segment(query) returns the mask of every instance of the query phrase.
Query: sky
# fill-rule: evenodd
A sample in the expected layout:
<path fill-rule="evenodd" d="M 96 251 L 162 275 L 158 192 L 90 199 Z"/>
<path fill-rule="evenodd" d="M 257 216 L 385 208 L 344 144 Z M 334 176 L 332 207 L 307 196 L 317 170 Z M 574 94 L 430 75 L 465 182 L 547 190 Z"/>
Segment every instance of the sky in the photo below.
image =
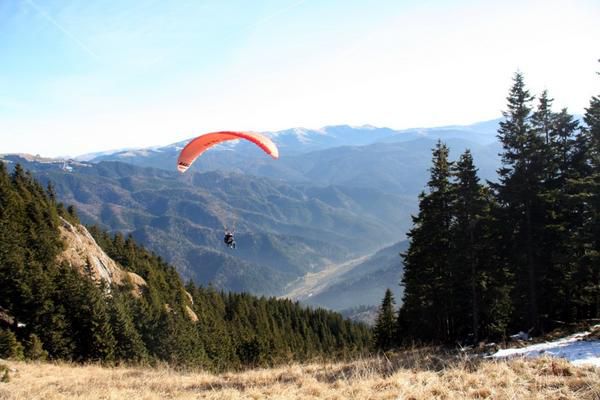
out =
<path fill-rule="evenodd" d="M 600 95 L 600 22 L 600 0 L 493 1 L 487 0 L 147 0 L 0 0 L 0 153 L 22 152 L 47 156 L 72 156 L 112 149 L 165 145 L 216 130 L 274 131 L 296 127 L 315 128 L 336 124 L 385 126 L 396 129 L 473 123 L 500 117 L 514 72 L 521 71 L 528 87 L 535 95 L 547 88 L 557 108 L 568 107 L 571 113 L 583 113 L 592 95 Z"/>

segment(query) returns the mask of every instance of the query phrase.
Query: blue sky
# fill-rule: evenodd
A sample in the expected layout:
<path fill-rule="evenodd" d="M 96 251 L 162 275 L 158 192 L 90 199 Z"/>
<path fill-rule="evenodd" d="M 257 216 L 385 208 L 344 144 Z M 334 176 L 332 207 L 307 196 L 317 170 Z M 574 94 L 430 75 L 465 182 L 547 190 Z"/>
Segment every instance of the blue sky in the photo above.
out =
<path fill-rule="evenodd" d="M 500 116 L 513 73 L 519 68 L 534 93 L 547 88 L 559 107 L 568 107 L 574 113 L 581 113 L 592 95 L 600 93 L 600 81 L 594 73 L 600 69 L 600 4 L 597 0 L 541 1 L 267 0 L 125 1 L 0 0 L 0 153 L 23 152 L 52 156 L 75 155 L 108 149 L 169 144 L 210 130 L 237 129 L 264 131 L 303 126 L 313 128 L 335 124 L 388 126 L 394 128 L 470 123 Z"/>

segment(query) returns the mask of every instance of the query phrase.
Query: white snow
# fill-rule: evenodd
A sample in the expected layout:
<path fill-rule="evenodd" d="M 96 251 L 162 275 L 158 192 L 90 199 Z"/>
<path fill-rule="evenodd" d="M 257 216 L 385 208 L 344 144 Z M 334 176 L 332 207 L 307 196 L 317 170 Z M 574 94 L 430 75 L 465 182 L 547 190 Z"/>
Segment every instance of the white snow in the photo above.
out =
<path fill-rule="evenodd" d="M 506 358 L 518 356 L 529 357 L 550 356 L 563 358 L 568 360 L 575 365 L 583 365 L 600 367 L 600 340 L 583 340 L 591 332 L 580 332 L 554 341 L 531 345 L 521 348 L 514 348 L 502 349 L 490 356 L 494 358 Z M 600 327 L 598 324 L 595 328 Z"/>
<path fill-rule="evenodd" d="M 378 129 L 377 127 L 369 124 L 365 124 L 363 125 L 351 125 L 349 126 L 353 129 L 370 130 L 374 130 Z"/>
<path fill-rule="evenodd" d="M 146 150 L 133 150 L 124 152 L 118 154 L 118 157 L 123 157 L 123 158 L 127 157 L 146 156 L 148 155 L 148 151 Z"/>
<path fill-rule="evenodd" d="M 123 152 L 128 151 L 135 151 L 141 149 L 139 148 L 119 148 L 121 149 L 116 149 L 104 151 L 89 153 L 74 157 L 73 159 L 78 161 L 82 161 L 86 162 L 98 157 L 112 155 Z M 64 158 L 68 158 L 70 157 L 66 157 Z"/>

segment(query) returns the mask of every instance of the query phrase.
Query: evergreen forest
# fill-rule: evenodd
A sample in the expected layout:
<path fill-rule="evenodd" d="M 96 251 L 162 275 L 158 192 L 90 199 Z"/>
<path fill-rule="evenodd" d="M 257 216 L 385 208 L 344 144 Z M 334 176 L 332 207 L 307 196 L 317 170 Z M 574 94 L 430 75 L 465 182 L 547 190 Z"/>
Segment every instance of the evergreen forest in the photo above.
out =
<path fill-rule="evenodd" d="M 65 222 L 79 224 L 76 210 L 58 202 L 51 183 L 46 189 L 18 164 L 9 172 L 4 162 L 0 164 L 0 358 L 65 360 L 78 362 L 129 363 L 154 365 L 163 361 L 171 365 L 221 371 L 315 359 L 350 357 L 364 352 L 370 344 L 370 330 L 367 326 L 351 322 L 330 311 L 302 307 L 296 302 L 229 292 L 183 283 L 174 268 L 160 258 L 121 234 L 111 235 L 96 227 L 88 228 L 100 247 L 125 270 L 138 274 L 147 282 L 139 296 L 132 294 L 132 284 L 108 286 L 94 281 L 65 263 L 56 261 L 66 244 L 60 240 L 59 227 Z M 196 318 L 190 317 L 189 307 Z"/>
<path fill-rule="evenodd" d="M 439 140 L 433 151 L 429 182 L 419 197 L 419 212 L 413 218 L 413 226 L 408 235 L 410 242 L 408 250 L 401 255 L 405 264 L 402 305 L 396 314 L 393 295 L 388 290 L 381 304 L 373 337 L 378 349 L 388 349 L 404 344 L 419 342 L 475 344 L 483 340 L 501 340 L 519 331 L 537 335 L 578 322 L 591 322 L 600 318 L 600 97 L 592 97 L 581 121 L 564 109 L 554 110 L 552 96 L 546 91 L 535 97 L 527 90 L 523 73 L 515 73 L 497 136 L 503 148 L 496 181 L 481 182 L 471 153 L 467 150 L 455 161 L 448 160 L 449 148 Z"/>

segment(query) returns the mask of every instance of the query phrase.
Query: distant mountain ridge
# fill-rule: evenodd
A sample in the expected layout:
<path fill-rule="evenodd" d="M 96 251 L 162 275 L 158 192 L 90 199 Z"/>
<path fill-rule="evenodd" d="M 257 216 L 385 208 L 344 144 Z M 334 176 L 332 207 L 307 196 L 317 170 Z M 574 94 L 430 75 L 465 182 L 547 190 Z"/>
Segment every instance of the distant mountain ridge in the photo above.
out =
<path fill-rule="evenodd" d="M 500 119 L 496 119 L 463 126 L 449 126 L 430 128 L 415 128 L 400 130 L 395 130 L 388 128 L 381 128 L 368 125 L 357 127 L 342 125 L 329 126 L 318 129 L 295 128 L 279 131 L 263 132 L 276 143 L 283 158 L 316 151 L 345 146 L 363 146 L 378 143 L 389 143 L 410 141 L 421 138 L 446 140 L 450 138 L 467 140 L 484 146 L 496 142 L 496 133 Z M 82 160 L 93 162 L 108 161 L 120 161 L 142 166 L 149 166 L 168 170 L 172 169 L 178 153 L 192 138 L 165 146 L 157 146 L 139 149 L 129 149 L 84 155 L 76 158 Z M 255 160 L 260 154 L 254 146 L 243 141 L 233 141 L 215 147 L 214 150 L 236 154 L 234 155 L 240 159 L 234 160 L 223 154 L 205 154 L 204 159 L 204 168 L 210 169 L 236 167 L 246 164 L 248 160 Z M 223 162 L 217 162 L 217 158 L 223 158 Z"/>

